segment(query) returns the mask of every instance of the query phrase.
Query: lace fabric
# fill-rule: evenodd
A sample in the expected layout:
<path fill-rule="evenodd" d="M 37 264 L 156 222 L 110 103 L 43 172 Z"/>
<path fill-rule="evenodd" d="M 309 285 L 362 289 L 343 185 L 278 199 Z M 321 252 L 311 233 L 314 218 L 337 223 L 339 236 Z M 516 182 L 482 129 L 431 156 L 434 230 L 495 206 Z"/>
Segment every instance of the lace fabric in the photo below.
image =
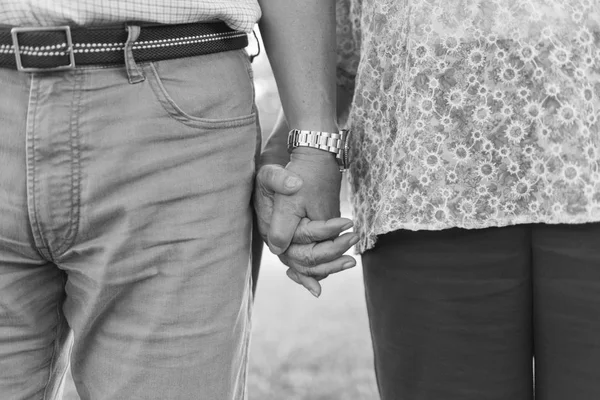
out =
<path fill-rule="evenodd" d="M 355 93 L 348 124 L 353 131 L 350 181 L 356 228 L 361 238 L 356 250 L 363 252 L 373 246 L 377 235 L 399 229 L 436 230 L 457 227 L 470 229 L 528 223 L 580 223 L 600 221 L 600 1 L 592 0 L 338 0 L 338 83 Z"/>

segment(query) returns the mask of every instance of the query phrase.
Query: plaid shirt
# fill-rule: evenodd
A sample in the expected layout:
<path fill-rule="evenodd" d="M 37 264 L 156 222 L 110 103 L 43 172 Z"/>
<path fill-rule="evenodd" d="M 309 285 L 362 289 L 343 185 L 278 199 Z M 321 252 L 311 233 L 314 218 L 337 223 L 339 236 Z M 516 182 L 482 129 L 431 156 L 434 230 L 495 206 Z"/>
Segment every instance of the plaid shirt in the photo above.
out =
<path fill-rule="evenodd" d="M 0 25 L 19 26 L 46 26 L 67 24 L 74 25 L 94 25 L 111 24 L 129 21 L 139 21 L 172 24 L 220 20 L 225 22 L 232 28 L 250 33 L 254 25 L 260 17 L 260 8 L 257 0 L 0 0 Z"/>

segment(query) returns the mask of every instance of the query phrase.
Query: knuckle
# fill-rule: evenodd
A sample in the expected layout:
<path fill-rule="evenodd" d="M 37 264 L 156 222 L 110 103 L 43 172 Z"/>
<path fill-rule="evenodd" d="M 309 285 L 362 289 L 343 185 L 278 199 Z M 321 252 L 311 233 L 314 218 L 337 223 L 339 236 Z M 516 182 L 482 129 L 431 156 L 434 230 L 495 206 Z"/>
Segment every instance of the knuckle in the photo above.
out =
<path fill-rule="evenodd" d="M 291 244 L 288 248 L 280 257 L 284 263 L 288 266 L 297 270 L 303 267 L 303 260 L 301 256 L 299 256 L 296 245 Z"/>
<path fill-rule="evenodd" d="M 310 243 L 315 242 L 317 241 L 313 233 L 307 230 L 301 233 L 303 233 L 303 238 L 306 242 Z"/>
<path fill-rule="evenodd" d="M 300 243 L 307 243 L 305 244 L 311 243 L 315 241 L 314 236 L 304 228 L 297 230 L 296 236 L 296 240 Z"/>
<path fill-rule="evenodd" d="M 320 274 L 316 271 L 313 269 L 309 267 L 300 267 L 297 271 L 304 275 L 310 277 L 318 277 Z"/>
<path fill-rule="evenodd" d="M 311 251 L 304 251 L 300 256 L 300 260 L 302 264 L 309 267 L 313 267 L 317 265 L 316 259 L 313 252 Z"/>

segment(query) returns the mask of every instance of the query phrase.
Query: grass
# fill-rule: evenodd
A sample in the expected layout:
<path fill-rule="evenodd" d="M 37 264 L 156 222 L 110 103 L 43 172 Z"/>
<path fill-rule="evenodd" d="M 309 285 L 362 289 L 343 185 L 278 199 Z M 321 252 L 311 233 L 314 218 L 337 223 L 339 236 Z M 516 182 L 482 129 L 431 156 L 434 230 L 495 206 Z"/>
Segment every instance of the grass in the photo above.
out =
<path fill-rule="evenodd" d="M 253 317 L 253 328 L 248 386 L 250 400 L 378 400 L 372 364 L 372 356 L 360 266 L 328 278 L 323 283 L 323 293 L 320 299 L 315 299 L 305 290 L 288 279 L 285 274 L 285 269 L 278 259 L 265 249 Z M 279 106 L 279 100 L 268 62 L 263 54 L 254 60 L 256 95 L 263 130 L 267 135 L 275 120 Z M 65 390 L 64 400 L 79 400 L 70 377 Z M 349 216 L 349 211 L 347 202 L 343 202 L 343 214 Z"/>

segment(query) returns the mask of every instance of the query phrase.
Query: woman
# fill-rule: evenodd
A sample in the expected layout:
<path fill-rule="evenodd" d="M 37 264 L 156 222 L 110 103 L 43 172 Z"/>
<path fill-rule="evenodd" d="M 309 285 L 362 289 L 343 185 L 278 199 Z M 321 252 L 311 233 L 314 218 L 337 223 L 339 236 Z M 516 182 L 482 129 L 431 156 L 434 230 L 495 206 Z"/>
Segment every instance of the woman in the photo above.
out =
<path fill-rule="evenodd" d="M 362 256 L 378 383 L 382 399 L 493 399 L 592 400 L 600 397 L 600 197 L 600 2 L 592 0 L 406 0 L 343 0 L 338 2 L 339 82 L 353 97 L 348 124 L 352 131 L 350 179 L 356 227 L 360 240 L 356 247 Z"/>

